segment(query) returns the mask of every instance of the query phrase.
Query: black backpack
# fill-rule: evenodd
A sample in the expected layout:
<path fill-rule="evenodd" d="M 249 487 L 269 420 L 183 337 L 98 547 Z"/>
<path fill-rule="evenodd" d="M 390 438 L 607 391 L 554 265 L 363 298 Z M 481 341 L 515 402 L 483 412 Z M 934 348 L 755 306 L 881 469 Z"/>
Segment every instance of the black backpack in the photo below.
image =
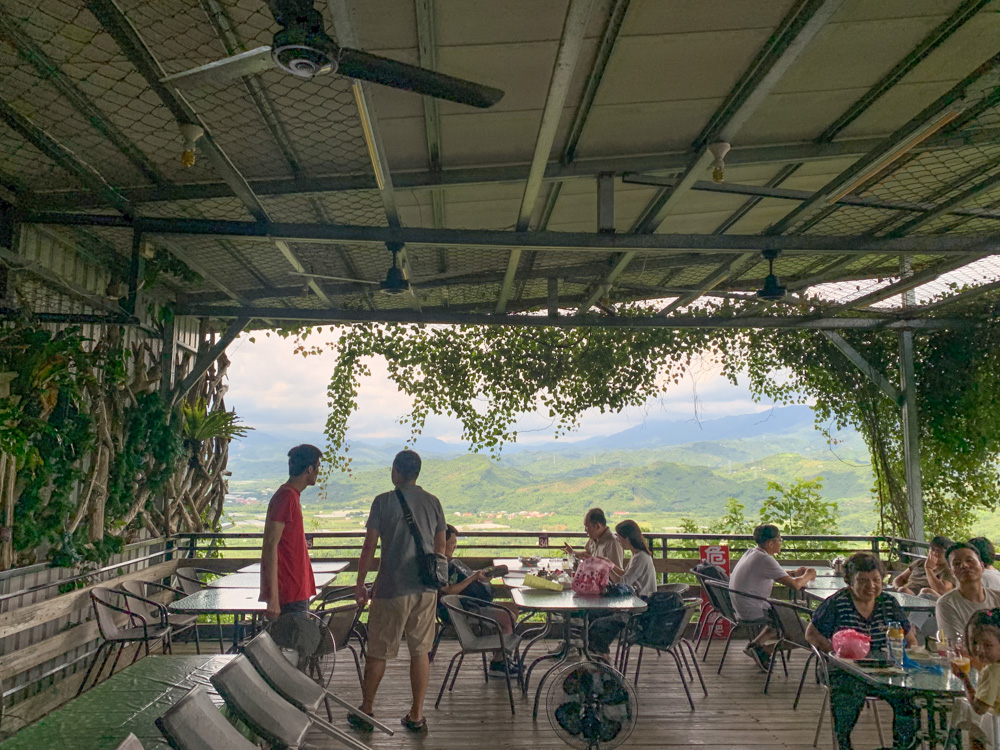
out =
<path fill-rule="evenodd" d="M 729 575 L 719 566 L 706 562 L 701 562 L 692 569 L 693 573 L 702 575 L 707 578 L 727 583 L 729 582 Z"/>
<path fill-rule="evenodd" d="M 636 618 L 634 638 L 637 645 L 655 648 L 666 648 L 674 638 L 678 627 L 683 625 L 681 621 L 686 613 L 684 601 L 680 595 L 674 592 L 657 592 L 647 598 L 647 610 Z"/>

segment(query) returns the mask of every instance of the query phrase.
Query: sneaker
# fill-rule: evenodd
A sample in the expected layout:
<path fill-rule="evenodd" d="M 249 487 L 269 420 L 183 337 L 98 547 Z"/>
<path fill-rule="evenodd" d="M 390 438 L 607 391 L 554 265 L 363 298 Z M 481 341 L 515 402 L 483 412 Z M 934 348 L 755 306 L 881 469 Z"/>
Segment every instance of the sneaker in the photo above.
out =
<path fill-rule="evenodd" d="M 504 662 L 499 660 L 490 661 L 489 670 L 490 677 L 504 677 L 505 675 Z M 517 677 L 520 673 L 519 663 L 513 662 L 508 663 L 508 670 L 511 677 Z"/>
<path fill-rule="evenodd" d="M 769 666 L 770 657 L 763 648 L 749 643 L 744 649 L 744 653 L 750 657 L 756 664 L 762 672 L 766 672 Z"/>

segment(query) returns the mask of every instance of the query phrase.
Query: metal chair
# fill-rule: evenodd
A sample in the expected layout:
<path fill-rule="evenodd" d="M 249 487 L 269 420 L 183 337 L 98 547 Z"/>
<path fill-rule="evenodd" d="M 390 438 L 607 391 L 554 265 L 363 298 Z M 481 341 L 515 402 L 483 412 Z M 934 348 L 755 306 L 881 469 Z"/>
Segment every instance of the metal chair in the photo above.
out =
<path fill-rule="evenodd" d="M 185 595 L 192 595 L 208 587 L 207 583 L 202 580 L 201 575 L 218 576 L 217 572 L 211 570 L 193 567 L 177 568 L 175 572 L 179 587 Z M 225 654 L 226 649 L 221 619 L 221 615 L 216 614 L 216 619 L 220 649 L 220 653 Z"/>
<path fill-rule="evenodd" d="M 774 599 L 769 599 L 772 624 L 778 634 L 778 640 L 775 650 L 797 649 L 806 651 L 807 655 L 793 705 L 793 710 L 797 709 L 808 670 L 810 664 L 815 657 L 816 651 L 806 638 L 806 624 L 801 616 L 811 617 L 812 611 L 805 607 L 788 602 Z M 774 662 L 773 658 L 770 663 L 763 692 L 767 693 Z"/>
<path fill-rule="evenodd" d="M 155 720 L 156 726 L 175 750 L 204 750 L 208 748 L 215 750 L 257 750 L 257 746 L 241 735 L 239 731 L 231 725 L 210 698 L 204 687 L 197 686 L 192 689 L 160 717 Z"/>
<path fill-rule="evenodd" d="M 117 747 L 116 750 L 144 750 L 142 743 L 134 734 L 130 733 Z"/>
<path fill-rule="evenodd" d="M 657 593 L 676 593 L 683 597 L 688 593 L 690 586 L 684 583 L 666 583 L 657 585 L 656 589 Z"/>
<path fill-rule="evenodd" d="M 274 748 L 293 750 L 305 747 L 305 738 L 310 731 L 317 730 L 356 750 L 370 750 L 367 746 L 328 722 L 317 717 L 308 715 L 276 693 L 255 669 L 247 657 L 241 655 L 237 657 L 211 677 L 211 682 L 234 714 Z"/>
<path fill-rule="evenodd" d="M 322 599 L 319 605 L 313 611 L 322 621 L 331 635 L 336 649 L 349 651 L 353 657 L 359 682 L 363 685 L 363 674 L 360 666 L 359 649 L 363 658 L 365 643 L 358 627 L 363 610 L 353 600 L 353 588 L 347 587 L 348 591 L 333 591 Z M 328 685 L 335 665 L 335 660 L 326 678 Z M 351 642 L 352 638 L 358 642 L 358 649 Z M 349 597 L 351 601 L 346 601 Z"/>
<path fill-rule="evenodd" d="M 376 721 L 372 717 L 359 713 L 357 709 L 348 702 L 341 699 L 292 666 L 268 633 L 263 632 L 250 641 L 245 648 L 244 653 L 258 672 L 280 696 L 313 718 L 317 718 L 320 705 L 325 705 L 328 720 L 333 721 L 329 703 L 331 701 L 353 713 L 387 734 L 392 735 L 392 730 Z"/>
<path fill-rule="evenodd" d="M 708 596 L 712 608 L 718 616 L 715 621 L 722 619 L 730 624 L 730 630 L 717 671 L 720 675 L 724 664 L 732 638 L 739 628 L 746 628 L 754 637 L 760 630 L 761 624 L 757 621 L 746 621 L 739 617 L 732 603 L 731 593 L 736 593 L 747 598 L 764 599 L 745 592 L 731 592 L 727 583 L 709 579 L 701 578 L 701 583 Z M 712 640 L 710 636 L 702 660 L 706 659 Z"/>
<path fill-rule="evenodd" d="M 810 646 L 817 661 L 817 670 L 824 693 L 813 741 L 812 746 L 817 747 L 825 715 L 829 706 L 830 713 L 830 723 L 833 748 L 838 746 L 835 729 L 833 725 L 833 712 L 829 679 L 828 664 L 826 656 L 813 646 Z M 877 705 L 878 699 L 869 695 L 865 701 L 866 706 L 872 710 L 878 733 L 880 746 L 886 745 L 883 729 Z"/>
<path fill-rule="evenodd" d="M 282 615 L 266 624 L 266 630 L 279 647 L 293 651 L 297 654 L 296 662 L 298 669 L 312 676 L 316 682 L 325 686 L 330 678 L 324 678 L 323 659 L 329 655 L 335 663 L 336 646 L 332 635 L 320 617 L 311 612 L 296 612 Z M 332 672 L 332 667 L 327 671 Z"/>
<path fill-rule="evenodd" d="M 705 696 L 709 696 L 692 646 L 685 636 L 687 626 L 691 619 L 691 615 L 700 607 L 699 600 L 689 600 L 683 607 L 668 614 L 669 620 L 660 623 L 658 637 L 653 639 L 635 630 L 635 626 L 643 615 L 637 615 L 630 620 L 629 629 L 623 639 L 623 646 L 618 660 L 619 670 L 626 675 L 632 646 L 640 646 L 633 683 L 637 685 L 645 647 L 652 648 L 669 654 L 674 660 L 692 712 L 695 708 L 684 673 L 686 667 L 690 680 L 694 677 L 687 659 L 689 654 Z"/>
<path fill-rule="evenodd" d="M 142 598 L 124 591 L 98 587 L 91 590 L 91 600 L 100 633 L 104 640 L 97 649 L 76 695 L 83 692 L 100 655 L 107 648 L 103 661 L 94 678 L 94 685 L 98 682 L 115 644 L 120 645 L 111 669 L 112 675 L 125 647 L 132 643 L 139 643 L 132 661 L 136 661 L 143 645 L 148 656 L 150 641 L 162 640 L 164 651 L 169 651 L 169 638 L 171 627 L 167 619 L 166 609 L 158 603 L 143 599 L 140 603 L 151 608 L 158 616 L 157 622 L 150 622 L 137 611 L 136 602 Z M 122 627 L 116 621 L 116 615 L 127 615 L 129 620 L 128 626 Z M 114 604 L 116 600 L 122 605 Z"/>
<path fill-rule="evenodd" d="M 185 596 L 183 591 L 156 582 L 132 580 L 122 583 L 121 588 L 141 599 L 151 599 L 149 592 L 150 588 L 162 591 L 169 591 L 180 597 Z M 168 620 L 172 629 L 171 639 L 181 633 L 193 628 L 196 648 L 196 652 L 200 655 L 200 643 L 197 625 L 198 615 L 189 615 L 173 614 L 168 612 Z M 147 622 L 152 616 L 151 610 L 139 601 L 135 601 L 134 605 L 142 615 L 147 617 Z"/>
<path fill-rule="evenodd" d="M 455 668 L 449 689 L 449 693 L 453 688 L 466 654 L 482 654 L 484 675 L 488 683 L 486 654 L 501 650 L 504 654 L 504 671 L 512 716 L 515 712 L 509 666 L 512 659 L 516 659 L 521 636 L 503 633 L 498 622 L 490 618 L 465 609 L 466 603 L 474 606 L 482 600 L 456 595 L 446 595 L 439 600 L 446 608 L 460 644 L 460 650 L 454 655 L 449 663 L 435 706 L 438 708 L 454 665 Z M 478 636 L 474 630 L 474 624 L 485 633 Z M 519 669 L 517 676 L 518 685 L 521 685 L 522 676 Z"/>

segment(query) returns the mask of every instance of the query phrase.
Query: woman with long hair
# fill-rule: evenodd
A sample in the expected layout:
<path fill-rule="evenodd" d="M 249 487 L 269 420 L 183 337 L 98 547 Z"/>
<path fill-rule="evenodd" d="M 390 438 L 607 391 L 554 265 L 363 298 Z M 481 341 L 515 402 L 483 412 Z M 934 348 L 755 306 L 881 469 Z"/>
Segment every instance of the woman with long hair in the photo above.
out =
<path fill-rule="evenodd" d="M 615 530 L 616 541 L 625 552 L 630 552 L 631 556 L 625 568 L 621 568 L 616 565 L 612 571 L 612 578 L 632 588 L 637 595 L 647 597 L 656 592 L 656 574 L 650 549 L 637 523 L 632 520 L 625 520 L 616 525 Z M 597 656 L 607 656 L 610 652 L 610 645 L 627 623 L 629 615 L 619 613 L 596 618 L 591 622 L 589 630 L 589 651 Z"/>

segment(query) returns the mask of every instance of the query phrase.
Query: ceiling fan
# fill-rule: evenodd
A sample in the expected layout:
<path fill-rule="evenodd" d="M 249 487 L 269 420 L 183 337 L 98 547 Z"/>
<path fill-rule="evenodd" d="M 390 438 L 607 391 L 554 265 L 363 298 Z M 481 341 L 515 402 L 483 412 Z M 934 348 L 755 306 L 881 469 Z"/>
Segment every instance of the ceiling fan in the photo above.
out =
<path fill-rule="evenodd" d="M 269 9 L 281 29 L 274 34 L 272 45 L 258 48 L 163 78 L 162 82 L 181 88 L 195 88 L 206 85 L 219 84 L 267 71 L 275 67 L 297 77 L 308 79 L 322 73 L 332 73 L 481 108 L 487 108 L 497 103 L 505 95 L 502 90 L 364 52 L 339 46 L 325 31 L 323 16 L 313 6 L 313 0 L 267 0 Z"/>
<path fill-rule="evenodd" d="M 403 244 L 391 243 L 386 243 L 393 256 L 392 264 L 387 271 L 386 278 L 381 282 L 305 272 L 291 272 L 291 274 L 308 278 L 348 282 L 356 284 L 375 285 L 379 286 L 381 291 L 389 295 L 393 295 L 413 292 L 405 270 L 400 266 L 398 254 L 403 248 Z"/>

